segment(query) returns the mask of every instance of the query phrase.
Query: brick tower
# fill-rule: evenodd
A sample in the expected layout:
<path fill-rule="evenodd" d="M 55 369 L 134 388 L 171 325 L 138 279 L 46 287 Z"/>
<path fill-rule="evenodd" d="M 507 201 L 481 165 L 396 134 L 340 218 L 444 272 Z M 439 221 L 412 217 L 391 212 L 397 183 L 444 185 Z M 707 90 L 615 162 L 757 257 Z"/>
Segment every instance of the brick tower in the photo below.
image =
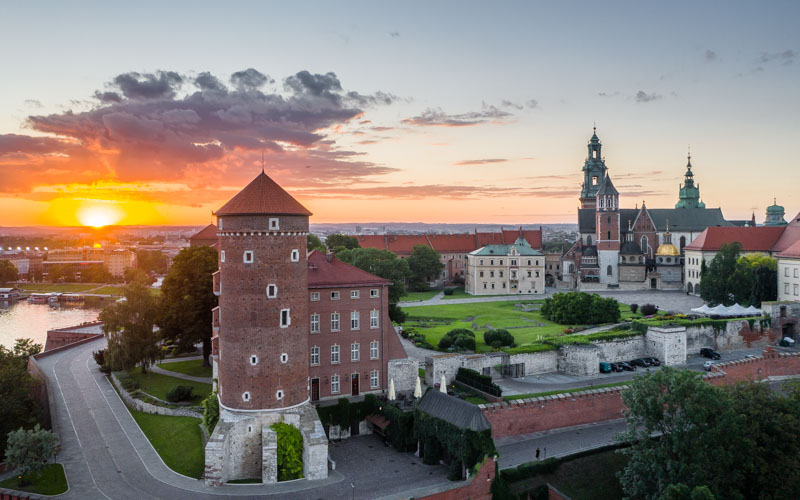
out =
<path fill-rule="evenodd" d="M 610 175 L 606 174 L 601 181 L 596 194 L 596 237 L 600 278 L 600 283 L 618 284 L 618 266 L 619 252 L 621 244 L 620 229 L 619 194 L 611 180 Z"/>
<path fill-rule="evenodd" d="M 281 420 L 300 428 L 304 441 L 304 477 L 311 479 L 327 477 L 327 443 L 315 409 L 309 404 L 308 303 L 308 270 L 306 245 L 310 212 L 263 172 L 216 212 L 219 243 L 219 270 L 215 278 L 215 290 L 219 297 L 219 307 L 214 311 L 215 347 L 214 358 L 220 409 L 220 420 L 206 448 L 206 481 L 210 484 L 221 484 L 230 480 L 260 477 L 264 483 L 276 482 L 276 435 L 268 426 Z"/>

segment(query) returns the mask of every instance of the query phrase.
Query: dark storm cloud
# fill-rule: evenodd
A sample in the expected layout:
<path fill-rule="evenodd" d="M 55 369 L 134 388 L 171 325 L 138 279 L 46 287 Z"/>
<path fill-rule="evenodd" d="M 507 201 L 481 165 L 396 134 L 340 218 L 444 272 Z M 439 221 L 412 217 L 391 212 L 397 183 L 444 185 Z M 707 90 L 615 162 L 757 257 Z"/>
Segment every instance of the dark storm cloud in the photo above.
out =
<path fill-rule="evenodd" d="M 242 89 L 257 89 L 268 83 L 274 83 L 274 80 L 268 76 L 252 68 L 249 68 L 245 70 L 233 73 L 230 78 L 231 83 L 237 88 Z"/>
<path fill-rule="evenodd" d="M 485 106 L 481 111 L 477 111 L 458 114 L 447 114 L 439 108 L 429 108 L 420 115 L 402 120 L 402 122 L 408 125 L 453 127 L 472 126 L 495 121 L 512 116 L 510 113 L 501 110 L 494 106 Z"/>
<path fill-rule="evenodd" d="M 48 137 L 36 137 L 14 134 L 0 134 L 0 157 L 14 153 L 41 154 L 62 153 L 71 148 L 69 144 L 57 139 Z"/>
<path fill-rule="evenodd" d="M 123 96 L 129 99 L 148 99 L 169 98 L 174 97 L 183 79 L 178 73 L 170 71 L 159 71 L 155 73 L 146 73 L 142 74 L 135 72 L 131 72 L 118 75 L 113 81 L 113 85 L 121 91 Z"/>
<path fill-rule="evenodd" d="M 208 72 L 201 72 L 195 77 L 194 82 L 195 85 L 202 90 L 219 91 L 227 91 L 227 89 L 221 81 L 215 76 Z"/>
<path fill-rule="evenodd" d="M 704 57 L 706 61 L 711 62 L 715 61 L 717 59 L 717 55 L 715 51 L 708 49 L 704 52 Z"/>
<path fill-rule="evenodd" d="M 635 99 L 637 103 L 645 103 L 650 102 L 661 99 L 662 96 L 654 92 L 649 94 L 639 89 L 635 95 Z"/>

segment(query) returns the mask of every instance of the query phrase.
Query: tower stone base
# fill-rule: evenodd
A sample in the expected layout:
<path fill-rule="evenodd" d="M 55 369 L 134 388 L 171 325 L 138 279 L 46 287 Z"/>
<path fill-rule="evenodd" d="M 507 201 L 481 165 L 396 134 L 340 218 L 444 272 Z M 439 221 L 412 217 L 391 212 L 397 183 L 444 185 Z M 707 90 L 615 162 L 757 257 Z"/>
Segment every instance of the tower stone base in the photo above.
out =
<path fill-rule="evenodd" d="M 232 480 L 261 478 L 264 484 L 277 483 L 277 434 L 269 428 L 274 423 L 283 422 L 294 426 L 300 430 L 304 444 L 303 451 L 304 479 L 314 480 L 327 478 L 328 441 L 322 425 L 313 406 L 306 402 L 293 408 L 270 411 L 237 411 L 220 408 L 220 419 L 205 448 L 205 471 L 204 478 L 207 485 L 218 486 Z"/>

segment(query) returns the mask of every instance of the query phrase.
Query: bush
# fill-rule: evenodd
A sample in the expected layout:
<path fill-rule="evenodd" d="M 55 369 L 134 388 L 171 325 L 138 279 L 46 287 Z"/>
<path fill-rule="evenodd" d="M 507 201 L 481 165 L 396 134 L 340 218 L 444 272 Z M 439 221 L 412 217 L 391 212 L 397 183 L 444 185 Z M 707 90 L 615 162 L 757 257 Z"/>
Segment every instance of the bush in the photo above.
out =
<path fill-rule="evenodd" d="M 515 345 L 515 339 L 507 329 L 498 329 L 496 330 L 488 330 L 483 334 L 484 342 L 488 345 L 490 345 L 495 348 L 506 346 L 511 347 Z"/>
<path fill-rule="evenodd" d="M 277 436 L 277 449 L 278 481 L 285 481 L 303 478 L 303 438 L 301 433 L 295 426 L 281 422 L 270 425 L 270 429 L 276 432 Z"/>
<path fill-rule="evenodd" d="M 631 313 L 636 314 L 637 311 L 639 307 L 638 304 L 634 303 L 632 304 L 629 306 Z"/>
<path fill-rule="evenodd" d="M 570 292 L 566 293 L 556 293 L 553 297 L 545 299 L 540 311 L 544 318 L 562 325 L 577 324 L 598 324 L 618 322 L 620 318 L 619 303 L 612 298 L 603 298 L 598 295 L 581 292 Z"/>
<path fill-rule="evenodd" d="M 410 290 L 414 292 L 421 292 L 428 291 L 430 288 L 427 282 L 419 280 L 414 280 L 409 286 Z"/>
<path fill-rule="evenodd" d="M 167 392 L 166 397 L 167 401 L 172 402 L 177 402 L 188 401 L 192 399 L 193 393 L 193 387 L 186 385 L 178 385 L 173 387 Z"/>
<path fill-rule="evenodd" d="M 461 367 L 457 370 L 456 380 L 459 382 L 495 396 L 501 396 L 502 392 L 501 388 L 492 382 L 491 376 L 484 375 L 474 370 Z"/>
<path fill-rule="evenodd" d="M 129 373 L 124 371 L 116 372 L 116 377 L 124 390 L 130 392 L 139 388 L 139 384 L 138 380 Z"/>
<path fill-rule="evenodd" d="M 658 307 L 656 305 L 652 304 L 645 304 L 641 306 L 640 310 L 642 314 L 642 315 L 647 316 L 655 315 L 658 311 Z"/>
<path fill-rule="evenodd" d="M 407 314 L 400 308 L 398 304 L 389 304 L 389 314 L 390 320 L 396 323 L 401 324 L 405 322 L 407 318 Z"/>
<path fill-rule="evenodd" d="M 209 434 L 213 433 L 216 424 L 219 418 L 219 403 L 216 390 L 203 400 L 201 404 L 204 409 L 202 422 Z"/>
<path fill-rule="evenodd" d="M 470 329 L 459 328 L 450 331 L 443 337 L 439 341 L 438 346 L 440 350 L 446 350 L 452 347 L 457 350 L 469 350 L 474 351 L 476 348 L 475 334 Z"/>
<path fill-rule="evenodd" d="M 454 289 L 452 288 L 445 288 L 443 292 L 445 296 L 452 296 L 454 293 Z"/>
<path fill-rule="evenodd" d="M 94 350 L 92 354 L 95 361 L 98 365 L 102 367 L 105 363 L 105 349 L 100 349 L 102 350 L 95 351 Z"/>

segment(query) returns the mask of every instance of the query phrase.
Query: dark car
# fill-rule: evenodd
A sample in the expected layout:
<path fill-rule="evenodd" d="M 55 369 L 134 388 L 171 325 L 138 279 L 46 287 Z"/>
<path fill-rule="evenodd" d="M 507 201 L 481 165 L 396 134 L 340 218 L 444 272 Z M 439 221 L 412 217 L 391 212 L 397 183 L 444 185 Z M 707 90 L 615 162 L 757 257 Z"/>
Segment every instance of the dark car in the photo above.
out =
<path fill-rule="evenodd" d="M 648 361 L 652 366 L 656 366 L 657 367 L 661 365 L 661 363 L 659 359 L 654 357 L 645 357 L 647 358 L 643 358 Z"/>
<path fill-rule="evenodd" d="M 700 353 L 701 356 L 715 360 L 719 360 L 721 357 L 719 353 L 714 350 L 710 348 L 701 348 Z"/>
<path fill-rule="evenodd" d="M 617 364 L 622 367 L 623 370 L 628 371 L 634 371 L 636 370 L 636 366 L 634 366 L 626 362 L 622 361 L 623 362 L 618 362 Z"/>
<path fill-rule="evenodd" d="M 608 373 L 612 372 L 612 367 L 610 363 L 606 362 L 600 362 L 599 365 L 599 369 L 600 373 Z"/>
<path fill-rule="evenodd" d="M 646 367 L 650 366 L 649 362 L 648 362 L 643 358 L 638 358 L 630 361 L 629 363 L 634 366 L 646 368 Z"/>
<path fill-rule="evenodd" d="M 623 367 L 618 363 L 616 362 L 610 363 L 611 366 L 613 371 L 615 372 L 619 372 L 623 371 Z"/>

